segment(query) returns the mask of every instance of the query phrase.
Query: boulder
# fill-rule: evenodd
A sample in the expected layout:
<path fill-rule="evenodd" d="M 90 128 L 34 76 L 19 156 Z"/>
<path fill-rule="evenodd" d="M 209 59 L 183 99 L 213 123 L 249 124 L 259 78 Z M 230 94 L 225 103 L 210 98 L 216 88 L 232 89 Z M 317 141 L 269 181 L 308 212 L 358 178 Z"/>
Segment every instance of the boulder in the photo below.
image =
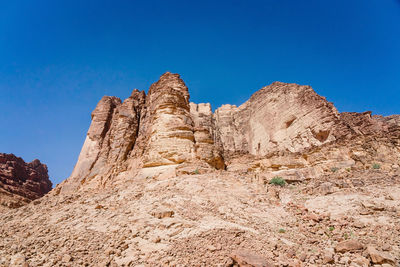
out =
<path fill-rule="evenodd" d="M 366 251 L 371 259 L 372 262 L 376 264 L 385 264 L 383 263 L 395 265 L 395 260 L 392 255 L 388 254 L 390 253 L 378 251 L 375 247 L 372 246 L 368 246 L 366 250 Z"/>
<path fill-rule="evenodd" d="M 239 266 L 244 267 L 272 267 L 275 266 L 262 256 L 258 254 L 251 251 L 245 250 L 237 250 L 231 254 L 231 257 Z"/>
<path fill-rule="evenodd" d="M 340 242 L 336 245 L 335 250 L 336 252 L 343 253 L 347 252 L 352 251 L 362 250 L 364 246 L 359 242 L 355 240 L 348 240 Z"/>

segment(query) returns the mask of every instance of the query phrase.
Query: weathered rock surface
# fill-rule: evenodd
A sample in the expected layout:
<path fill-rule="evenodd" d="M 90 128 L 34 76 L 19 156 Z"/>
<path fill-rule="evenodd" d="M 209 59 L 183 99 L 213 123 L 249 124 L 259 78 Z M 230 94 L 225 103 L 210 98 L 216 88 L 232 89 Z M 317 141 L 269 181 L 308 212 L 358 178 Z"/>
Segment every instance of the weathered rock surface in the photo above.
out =
<path fill-rule="evenodd" d="M 351 251 L 355 251 L 363 249 L 363 245 L 359 242 L 355 240 L 346 240 L 346 241 L 339 242 L 335 248 L 335 251 L 341 253 Z"/>
<path fill-rule="evenodd" d="M 92 114 L 92 122 L 77 163 L 71 175 L 56 191 L 69 192 L 82 188 L 91 188 L 104 187 L 107 183 L 122 182 L 129 177 L 142 176 L 152 176 L 156 173 L 165 172 L 164 167 L 168 167 L 168 175 L 172 177 L 183 173 L 212 171 L 214 169 L 236 168 L 231 164 L 237 158 L 246 166 L 256 158 L 262 158 L 261 171 L 277 171 L 277 173 L 270 172 L 263 176 L 284 175 L 292 182 L 298 182 L 312 176 L 318 175 L 330 168 L 349 168 L 356 164 L 371 165 L 379 159 L 379 164 L 385 164 L 391 160 L 399 158 L 400 120 L 397 116 L 386 117 L 372 116 L 370 112 L 360 113 L 339 113 L 334 106 L 323 97 L 319 96 L 311 87 L 276 82 L 259 90 L 246 102 L 240 106 L 224 105 L 213 112 L 209 103 L 196 104 L 189 102 L 189 90 L 179 75 L 167 72 L 160 77 L 159 81 L 151 85 L 148 94 L 134 90 L 131 96 L 123 102 L 115 97 L 103 97 Z M 316 169 L 312 166 L 318 161 L 332 159 L 332 165 L 325 164 L 323 169 Z M 291 171 L 294 167 L 298 168 L 295 172 Z"/>
<path fill-rule="evenodd" d="M 92 123 L 90 127 L 76 165 L 69 179 L 64 182 L 62 188 L 65 191 L 70 191 L 76 189 L 81 185 L 97 177 L 101 179 L 96 180 L 97 184 L 102 184 L 108 178 L 116 173 L 123 171 L 124 167 L 123 164 L 134 147 L 139 129 L 140 116 L 144 107 L 145 93 L 134 90 L 131 96 L 122 103 L 119 98 L 106 96 L 102 98 L 95 109 L 92 114 Z"/>
<path fill-rule="evenodd" d="M 390 120 L 380 119 L 376 119 L 378 118 L 372 116 L 370 111 L 362 113 L 350 112 L 344 112 L 340 114 L 340 118 L 358 135 L 363 135 L 378 134 L 388 132 L 390 124 Z"/>
<path fill-rule="evenodd" d="M 316 94 L 312 87 L 276 82 L 256 92 L 246 103 L 238 107 L 229 105 L 225 105 L 215 111 L 216 135 L 225 152 L 232 153 L 238 152 L 264 156 L 275 151 L 286 151 L 297 152 L 312 146 L 317 146 L 335 140 L 334 126 L 340 123 L 339 114 L 335 107 L 324 98 Z"/>
<path fill-rule="evenodd" d="M 7 211 L 0 216 L 0 266 L 17 266 L 25 264 L 32 266 L 222 266 L 338 266 L 372 266 L 376 264 L 390 264 L 382 266 L 398 266 L 400 262 L 400 177 L 382 169 L 376 170 L 353 169 L 349 172 L 330 172 L 326 175 L 281 187 L 258 181 L 256 171 L 241 173 L 234 171 L 215 171 L 211 173 L 182 175 L 166 179 L 159 177 L 138 178 L 132 177 L 121 184 L 101 190 L 54 195 L 48 194 L 42 198 L 20 208 Z M 337 188 L 336 193 L 325 195 L 314 189 L 329 181 Z M 344 247 L 346 240 L 356 240 L 367 247 L 348 245 L 340 252 L 335 252 L 334 248 Z"/>
<path fill-rule="evenodd" d="M 375 115 L 372 117 L 376 120 L 382 121 L 389 124 L 394 125 L 400 126 L 400 115 L 392 115 L 384 117 L 384 116 L 379 115 Z"/>
<path fill-rule="evenodd" d="M 376 264 L 385 264 L 385 263 L 390 265 L 393 266 L 396 264 L 395 260 L 393 256 L 386 252 L 382 252 L 377 250 L 377 249 L 372 246 L 368 246 L 366 251 L 370 257 L 372 262 Z"/>
<path fill-rule="evenodd" d="M 195 141 L 193 129 L 194 124 L 190 115 L 189 94 L 188 89 L 181 78 L 176 74 L 166 73 L 160 77 L 160 80 L 151 86 L 146 100 L 147 112 L 143 123 L 147 130 L 144 134 L 147 139 L 143 162 L 145 167 L 150 167 L 183 163 L 192 160 L 195 156 Z"/>
<path fill-rule="evenodd" d="M 214 130 L 213 115 L 210 104 L 200 104 L 190 103 L 190 110 L 191 116 L 194 122 L 194 131 L 196 155 L 197 158 L 206 162 L 217 169 L 224 169 L 225 165 L 224 160 L 221 154 L 222 150 L 215 145 L 215 135 Z"/>
<path fill-rule="evenodd" d="M 243 250 L 239 250 L 234 252 L 231 256 L 235 263 L 236 263 L 240 266 L 247 267 L 271 267 L 274 265 L 269 262 L 263 257 L 250 251 Z"/>
<path fill-rule="evenodd" d="M 52 184 L 50 180 L 49 181 L 47 166 L 36 159 L 29 163 L 26 163 L 23 159 L 11 154 L 0 153 L 0 206 L 2 206 L 14 208 L 19 207 L 31 201 L 41 197 L 47 193 L 52 189 Z"/>
<path fill-rule="evenodd" d="M 123 102 L 115 97 L 103 97 L 92 114 L 92 123 L 77 163 L 71 177 L 46 196 L 19 209 L 6 211 L 0 218 L 0 266 L 226 266 L 367 266 L 378 264 L 383 267 L 400 265 L 400 128 L 398 117 L 371 116 L 371 112 L 361 113 L 339 113 L 332 104 L 316 94 L 310 87 L 291 84 L 275 83 L 262 89 L 239 107 L 224 105 L 213 113 L 210 105 L 190 103 L 188 89 L 178 74 L 165 73 L 151 86 L 148 94 L 134 90 L 131 96 Z M 274 178 L 286 180 L 285 184 L 275 185 L 270 181 Z"/>

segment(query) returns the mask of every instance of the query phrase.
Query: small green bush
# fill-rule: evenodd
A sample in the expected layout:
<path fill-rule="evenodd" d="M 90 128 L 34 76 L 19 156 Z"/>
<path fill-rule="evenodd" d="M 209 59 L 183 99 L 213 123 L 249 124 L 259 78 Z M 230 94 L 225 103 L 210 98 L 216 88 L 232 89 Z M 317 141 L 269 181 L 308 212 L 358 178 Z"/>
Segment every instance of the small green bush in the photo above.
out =
<path fill-rule="evenodd" d="M 373 169 L 380 169 L 381 168 L 380 164 L 374 163 L 372 166 Z"/>
<path fill-rule="evenodd" d="M 334 229 L 333 225 L 332 227 L 331 225 L 328 229 L 330 229 L 328 230 L 332 232 Z"/>
<path fill-rule="evenodd" d="M 277 231 L 280 233 L 285 233 L 287 231 L 285 229 L 281 228 Z"/>
<path fill-rule="evenodd" d="M 335 173 L 336 172 L 340 169 L 336 167 L 332 167 L 334 168 L 331 168 L 331 171 Z"/>
<path fill-rule="evenodd" d="M 199 170 L 197 168 L 194 172 L 194 174 L 199 174 Z"/>
<path fill-rule="evenodd" d="M 286 182 L 282 177 L 276 176 L 272 178 L 269 182 L 269 184 L 283 186 L 287 183 Z"/>

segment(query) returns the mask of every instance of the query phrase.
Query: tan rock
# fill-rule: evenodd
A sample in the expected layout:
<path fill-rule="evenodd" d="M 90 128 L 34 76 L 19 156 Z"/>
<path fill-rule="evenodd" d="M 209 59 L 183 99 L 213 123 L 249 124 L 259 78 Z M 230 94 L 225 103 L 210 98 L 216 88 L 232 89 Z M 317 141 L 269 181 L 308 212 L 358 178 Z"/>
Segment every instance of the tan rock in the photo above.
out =
<path fill-rule="evenodd" d="M 336 139 L 331 129 L 339 122 L 339 114 L 333 105 L 315 93 L 311 87 L 276 82 L 256 92 L 246 103 L 238 107 L 229 105 L 225 105 L 215 111 L 216 135 L 218 141 L 223 146 L 224 152 L 236 152 L 249 153 L 255 155 L 264 155 L 276 151 L 290 151 L 295 152 L 311 146 L 317 146 Z"/>
<path fill-rule="evenodd" d="M 354 251 L 361 250 L 363 249 L 363 245 L 359 242 L 355 240 L 347 240 L 341 242 L 336 245 L 335 250 L 337 252 L 342 253 L 350 251 Z"/>
<path fill-rule="evenodd" d="M 155 83 L 150 87 L 148 95 L 146 99 L 146 117 L 143 122 L 144 126 L 147 130 L 144 134 L 147 141 L 144 156 L 144 167 L 151 167 L 163 165 L 176 164 L 192 160 L 195 156 L 195 140 L 193 130 L 193 121 L 190 114 L 189 97 L 188 89 L 183 81 L 178 74 L 172 74 L 168 72 L 161 76 L 159 81 Z"/>
<path fill-rule="evenodd" d="M 232 253 L 231 257 L 239 266 L 244 267 L 271 267 L 274 265 L 268 261 L 263 257 L 262 256 L 250 251 L 246 250 L 239 250 Z"/>
<path fill-rule="evenodd" d="M 253 179 L 262 183 L 273 176 L 284 176 L 288 183 L 297 183 L 317 177 L 337 166 L 342 174 L 345 168 L 365 168 L 379 158 L 383 168 L 392 169 L 393 162 L 399 162 L 400 127 L 396 122 L 398 118 L 371 117 L 371 113 L 339 113 L 334 106 L 308 86 L 276 82 L 259 90 L 250 99 L 240 106 L 224 105 L 213 113 L 210 104 L 205 103 L 197 104 L 189 102 L 189 90 L 179 75 L 167 72 L 160 77 L 159 81 L 151 85 L 147 97 L 143 91 L 134 90 L 129 98 L 121 102 L 120 98 L 104 96 L 92 113 L 92 122 L 76 165 L 70 177 L 54 190 L 53 194 L 73 192 L 80 189 L 85 190 L 105 187 L 109 184 L 123 183 L 130 179 L 152 173 L 149 178 L 171 179 L 181 174 L 198 174 L 211 172 L 215 169 L 238 171 L 243 174 L 254 172 Z M 165 175 L 162 169 L 155 168 L 169 166 L 175 168 Z M 321 188 L 322 194 L 334 193 L 330 188 Z"/>
<path fill-rule="evenodd" d="M 66 263 L 70 262 L 71 260 L 72 262 L 72 257 L 68 254 L 64 254 L 62 257 L 62 261 Z"/>
<path fill-rule="evenodd" d="M 26 262 L 26 257 L 23 255 L 19 253 L 18 254 L 12 255 L 11 258 L 11 262 L 10 262 L 12 266 L 23 266 Z"/>
<path fill-rule="evenodd" d="M 152 215 L 153 216 L 159 219 L 172 217 L 174 215 L 174 211 L 170 210 L 165 210 L 161 211 L 155 211 L 151 213 Z"/>
<path fill-rule="evenodd" d="M 139 120 L 142 110 L 144 102 L 144 93 L 134 89 L 131 96 L 122 103 L 120 98 L 104 96 L 92 114 L 92 123 L 90 127 L 76 165 L 69 179 L 63 183 L 61 191 L 66 192 L 74 190 L 96 177 L 103 178 L 109 177 L 112 172 L 120 172 L 121 164 L 126 160 L 136 141 L 139 124 Z"/>
<path fill-rule="evenodd" d="M 352 261 L 351 265 L 363 267 L 367 267 L 370 266 L 370 261 L 366 258 L 362 256 L 358 255 L 352 260 Z"/>
<path fill-rule="evenodd" d="M 218 169 L 225 169 L 225 164 L 221 152 L 220 148 L 216 146 L 214 142 L 215 138 L 214 133 L 214 127 L 211 106 L 210 104 L 200 104 L 190 103 L 190 110 L 191 116 L 194 122 L 194 131 L 195 143 L 196 157 L 200 159 L 205 161 L 212 166 Z"/>
<path fill-rule="evenodd" d="M 334 261 L 334 250 L 332 249 L 326 249 L 324 252 L 322 259 L 323 263 L 326 264 L 333 263 Z"/>
<path fill-rule="evenodd" d="M 371 259 L 372 262 L 378 264 L 383 264 L 385 263 L 395 265 L 395 260 L 392 255 L 388 254 L 390 253 L 378 251 L 375 247 L 369 246 L 368 246 L 366 250 L 366 251 Z"/>

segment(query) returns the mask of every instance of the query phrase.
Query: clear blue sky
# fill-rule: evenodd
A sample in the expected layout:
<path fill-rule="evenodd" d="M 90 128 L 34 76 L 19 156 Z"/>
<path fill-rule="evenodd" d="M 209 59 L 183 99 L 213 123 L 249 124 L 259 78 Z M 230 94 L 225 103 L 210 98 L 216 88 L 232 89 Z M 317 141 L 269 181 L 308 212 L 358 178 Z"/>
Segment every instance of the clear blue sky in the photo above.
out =
<path fill-rule="evenodd" d="M 333 102 L 340 111 L 360 111 L 371 110 L 376 114 L 400 114 L 400 2 L 396 0 L 341 0 L 323 1 L 319 0 L 207 1 L 144 1 L 58 0 L 12 1 L 0 0 L 0 152 L 13 153 L 29 161 L 38 158 L 48 165 L 52 181 L 57 184 L 69 176 L 76 161 L 90 123 L 90 113 L 104 94 L 127 98 L 134 87 L 145 91 L 165 71 L 180 73 L 187 84 L 194 102 L 211 102 L 213 109 L 225 103 L 241 104 L 255 91 L 274 81 L 292 82 L 311 85 L 317 92 Z"/>

